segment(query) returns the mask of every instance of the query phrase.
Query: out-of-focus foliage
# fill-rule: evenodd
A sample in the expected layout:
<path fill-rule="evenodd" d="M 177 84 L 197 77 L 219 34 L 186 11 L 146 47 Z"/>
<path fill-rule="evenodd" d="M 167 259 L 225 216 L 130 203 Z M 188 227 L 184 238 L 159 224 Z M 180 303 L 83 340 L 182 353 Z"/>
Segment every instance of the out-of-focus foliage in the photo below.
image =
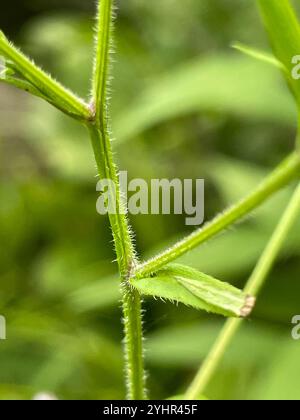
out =
<path fill-rule="evenodd" d="M 0 86 L 0 314 L 6 315 L 8 340 L 0 342 L 0 398 L 32 398 L 35 393 L 44 390 L 53 392 L 60 398 L 124 398 L 123 382 L 119 293 L 110 230 L 106 219 L 96 214 L 96 171 L 88 138 L 83 128 L 38 99 L 30 98 L 12 88 Z M 206 220 L 247 192 L 293 147 L 296 121 L 294 104 L 279 72 L 267 64 L 253 61 L 230 49 L 230 44 L 236 40 L 266 49 L 266 38 L 254 3 L 247 0 L 154 0 L 129 0 L 119 3 L 111 100 L 116 153 L 121 169 L 128 169 L 130 177 L 155 178 L 206 178 Z M 291 340 L 291 318 L 300 311 L 299 255 L 300 243 L 300 221 L 290 236 L 249 321 L 244 325 L 205 395 L 210 398 L 300 398 L 298 343 Z M 58 79 L 82 95 L 88 95 L 92 62 L 92 35 L 94 1 L 62 0 L 12 0 L 1 5 L 0 27 Z M 180 306 L 145 300 L 146 363 L 151 375 L 151 397 L 167 397 L 182 393 L 221 327 L 222 319 Z M 242 287 L 268 239 L 291 193 L 288 187 L 244 222 L 182 258 L 179 262 Z M 149 216 L 131 217 L 139 252 L 145 258 L 190 231 L 180 216 Z"/>

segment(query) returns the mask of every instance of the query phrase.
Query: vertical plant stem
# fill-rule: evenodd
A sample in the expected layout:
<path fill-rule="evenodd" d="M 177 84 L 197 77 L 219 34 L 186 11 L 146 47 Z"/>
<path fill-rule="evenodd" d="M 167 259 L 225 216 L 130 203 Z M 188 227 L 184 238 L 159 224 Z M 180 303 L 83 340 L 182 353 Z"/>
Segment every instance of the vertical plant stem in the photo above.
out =
<path fill-rule="evenodd" d="M 257 296 L 264 284 L 267 277 L 288 234 L 300 212 L 300 183 L 289 204 L 262 255 L 246 285 L 245 289 L 246 293 Z M 242 323 L 242 319 L 229 319 L 225 324 L 210 352 L 197 374 L 194 380 L 188 389 L 185 395 L 186 399 L 197 399 L 203 392 L 216 370 L 235 334 L 238 330 Z"/>
<path fill-rule="evenodd" d="M 88 126 L 100 177 L 107 179 L 113 182 L 115 189 L 114 193 L 109 189 L 109 199 L 115 201 L 116 211 L 108 213 L 112 230 L 120 275 L 122 279 L 123 307 L 125 334 L 125 345 L 127 392 L 128 399 L 145 399 L 145 379 L 143 363 L 142 329 L 141 300 L 139 293 L 131 287 L 128 280 L 136 263 L 135 251 L 131 235 L 130 228 L 126 214 L 126 209 L 121 197 L 119 181 L 116 167 L 113 160 L 110 135 L 108 124 L 107 95 L 112 28 L 113 0 L 101 0 L 99 4 L 96 44 L 96 58 L 94 70 L 92 102 L 91 107 L 95 114 L 95 119 Z"/>

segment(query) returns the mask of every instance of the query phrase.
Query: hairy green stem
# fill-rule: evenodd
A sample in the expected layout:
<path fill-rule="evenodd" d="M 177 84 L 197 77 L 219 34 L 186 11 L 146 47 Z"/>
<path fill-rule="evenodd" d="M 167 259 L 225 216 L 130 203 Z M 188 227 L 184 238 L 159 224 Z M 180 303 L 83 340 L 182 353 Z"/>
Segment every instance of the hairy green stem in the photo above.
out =
<path fill-rule="evenodd" d="M 9 66 L 13 67 L 18 72 L 24 77 L 27 82 L 32 84 L 32 87 L 28 86 L 27 87 L 19 81 L 19 88 L 32 92 L 31 89 L 36 90 L 36 94 L 38 94 L 57 108 L 76 119 L 84 121 L 92 118 L 92 114 L 87 104 L 83 100 L 79 98 L 68 89 L 64 87 L 41 69 L 35 65 L 32 61 L 21 52 L 11 43 L 7 39 L 0 30 L 0 56 L 3 56 L 7 60 L 9 60 Z"/>
<path fill-rule="evenodd" d="M 119 269 L 122 280 L 123 306 L 125 338 L 125 346 L 127 389 L 128 399 L 146 399 L 145 384 L 145 378 L 143 362 L 143 348 L 141 302 L 140 294 L 130 286 L 129 279 L 136 263 L 135 252 L 130 231 L 130 227 L 126 215 L 126 209 L 121 197 L 119 181 L 116 167 L 113 160 L 108 123 L 107 100 L 107 88 L 109 69 L 110 47 L 112 27 L 113 0 L 101 0 L 99 6 L 96 45 L 96 58 L 94 72 L 92 105 L 95 115 L 95 120 L 88 125 L 100 177 L 112 181 L 115 190 L 108 189 L 110 200 L 116 204 L 115 211 L 109 213 L 109 218 L 112 230 Z"/>
<path fill-rule="evenodd" d="M 137 290 L 130 285 L 130 281 L 134 276 L 138 279 L 148 276 L 175 259 L 211 238 L 248 214 L 281 188 L 300 175 L 300 160 L 299 151 L 292 154 L 267 177 L 252 193 L 207 224 L 156 257 L 142 264 L 138 264 L 127 217 L 127 210 L 121 196 L 118 173 L 113 158 L 108 120 L 107 89 L 109 75 L 110 53 L 113 24 L 113 10 L 114 0 L 99 0 L 95 62 L 93 77 L 92 97 L 89 105 L 48 75 L 8 41 L 4 34 L 0 31 L 0 56 L 5 62 L 1 65 L 0 82 L 8 83 L 42 98 L 72 117 L 84 123 L 88 128 L 100 177 L 112 182 L 114 189 L 108 188 L 109 202 L 115 203 L 115 211 L 110 211 L 109 215 L 122 285 L 125 338 L 125 350 L 128 399 L 146 399 L 143 348 L 141 299 Z M 300 185 L 296 192 L 245 288 L 246 293 L 255 295 L 259 292 L 292 225 L 300 209 Z M 238 319 L 233 319 L 226 323 L 212 350 L 186 394 L 187 399 L 197 398 L 209 381 L 228 346 L 242 322 Z M 280 20 L 282 13 L 280 8 L 286 8 L 289 2 L 285 0 L 285 6 L 275 4 L 278 9 L 274 9 L 271 15 L 267 13 L 267 19 Z M 294 25 L 289 32 L 289 39 L 295 39 L 294 34 L 298 35 L 299 30 L 291 13 L 289 21 L 294 20 Z M 277 51 L 284 51 L 287 44 L 294 48 L 293 42 L 278 45 Z M 269 11 L 269 2 L 260 0 L 262 7 Z M 292 84 L 294 89 L 299 100 L 298 88 Z M 291 54 L 287 55 L 289 65 Z"/>
<path fill-rule="evenodd" d="M 89 129 L 99 173 L 101 178 L 109 179 L 114 181 L 116 189 L 116 197 L 111 196 L 111 200 L 116 199 L 117 209 L 116 214 L 109 214 L 120 273 L 122 280 L 123 308 L 125 338 L 124 342 L 125 346 L 127 388 L 127 395 L 128 399 L 143 399 L 146 397 L 145 388 L 145 379 L 143 361 L 143 350 L 142 345 L 143 339 L 142 332 L 141 309 L 141 299 L 139 293 L 131 287 L 128 281 L 131 271 L 135 264 L 135 253 L 131 238 L 127 219 L 125 213 L 120 210 L 122 205 L 117 174 L 115 166 L 112 160 L 112 156 L 109 138 L 105 133 L 101 133 L 100 129 L 90 124 Z"/>
<path fill-rule="evenodd" d="M 245 292 L 253 295 L 257 295 L 263 286 L 268 275 L 275 261 L 286 238 L 298 216 L 300 211 L 300 184 L 296 190 L 289 204 L 262 255 L 246 285 Z M 199 370 L 194 380 L 186 392 L 185 398 L 190 400 L 199 398 L 215 372 L 225 353 L 232 341 L 234 336 L 243 322 L 243 319 L 232 319 L 227 320 L 208 356 Z"/>
<path fill-rule="evenodd" d="M 294 152 L 285 160 L 251 193 L 246 197 L 219 215 L 209 223 L 204 226 L 182 240 L 164 252 L 139 266 L 134 274 L 138 277 L 144 277 L 156 272 L 160 268 L 201 244 L 205 242 L 234 223 L 248 214 L 269 198 L 269 197 L 289 183 L 292 179 L 300 177 L 300 157 L 298 153 Z"/>

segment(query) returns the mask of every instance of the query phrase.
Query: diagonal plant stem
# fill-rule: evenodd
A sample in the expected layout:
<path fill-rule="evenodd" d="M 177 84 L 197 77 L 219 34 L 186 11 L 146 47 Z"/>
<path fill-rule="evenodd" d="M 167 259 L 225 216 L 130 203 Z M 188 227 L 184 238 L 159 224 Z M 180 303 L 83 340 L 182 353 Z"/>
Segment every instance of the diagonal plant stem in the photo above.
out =
<path fill-rule="evenodd" d="M 123 307 L 125 334 L 125 346 L 127 389 L 129 399 L 146 399 L 143 359 L 141 301 L 138 291 L 131 287 L 128 280 L 136 263 L 136 257 L 129 225 L 126 215 L 126 209 L 121 197 L 119 181 L 116 168 L 113 159 L 108 121 L 107 98 L 107 89 L 110 60 L 110 46 L 112 31 L 113 0 L 100 0 L 99 5 L 96 44 L 96 58 L 94 70 L 92 101 L 91 107 L 95 114 L 95 120 L 88 125 L 100 177 L 105 178 L 113 182 L 116 191 L 109 190 L 110 199 L 117 205 L 115 211 L 109 213 L 109 217 L 113 235 L 120 275 L 122 279 Z"/>
<path fill-rule="evenodd" d="M 140 278 L 148 276 L 157 271 L 158 269 L 176 259 L 214 236 L 245 216 L 259 206 L 271 196 L 294 179 L 299 177 L 300 173 L 300 156 L 296 151 L 286 159 L 251 193 L 236 204 L 229 208 L 203 227 L 197 230 L 159 255 L 137 267 L 135 275 Z"/>
<path fill-rule="evenodd" d="M 245 288 L 245 292 L 255 296 L 257 296 L 263 286 L 270 271 L 282 247 L 287 236 L 296 220 L 299 215 L 300 209 L 300 184 L 299 184 L 272 236 L 253 272 L 249 279 Z M 189 400 L 196 399 L 201 395 L 215 372 L 234 336 L 240 327 L 243 321 L 242 319 L 232 319 L 227 320 L 220 334 L 212 348 L 208 356 L 199 370 L 194 380 L 186 392 L 185 398 Z"/>
<path fill-rule="evenodd" d="M 15 70 L 21 74 L 27 82 L 32 84 L 35 90 L 40 93 L 40 96 L 62 111 L 76 119 L 84 121 L 92 119 L 92 113 L 88 106 L 85 102 L 59 83 L 37 66 L 11 43 L 6 38 L 2 31 L 0 31 L 0 56 L 3 56 L 5 60 L 9 60 L 13 66 Z M 23 87 L 19 85 L 18 87 L 24 89 L 24 86 Z M 30 91 L 30 89 L 26 89 L 25 90 Z"/>

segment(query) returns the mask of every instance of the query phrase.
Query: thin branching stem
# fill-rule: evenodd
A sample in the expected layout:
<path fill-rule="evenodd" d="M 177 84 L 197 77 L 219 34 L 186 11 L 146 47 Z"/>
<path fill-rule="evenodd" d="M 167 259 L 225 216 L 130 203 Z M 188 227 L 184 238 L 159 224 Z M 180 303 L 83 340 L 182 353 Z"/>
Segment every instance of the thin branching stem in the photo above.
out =
<path fill-rule="evenodd" d="M 98 0 L 98 11 L 95 62 L 93 76 L 92 97 L 89 105 L 48 75 L 8 41 L 4 34 L 0 31 L 0 57 L 4 59 L 3 66 L 1 61 L 0 81 L 13 85 L 45 100 L 73 118 L 85 124 L 88 128 L 100 177 L 113 182 L 114 190 L 109 189 L 109 201 L 115 203 L 115 211 L 108 214 L 112 230 L 119 271 L 122 282 L 127 389 L 129 399 L 146 399 L 143 353 L 143 344 L 141 298 L 139 292 L 131 286 L 130 280 L 140 281 L 142 277 L 149 277 L 165 265 L 213 237 L 250 213 L 275 193 L 294 179 L 298 179 L 300 174 L 300 158 L 299 151 L 294 152 L 282 163 L 251 193 L 207 224 L 149 261 L 139 265 L 137 260 L 129 223 L 127 217 L 127 210 L 121 195 L 118 173 L 113 157 L 109 125 L 107 97 L 110 61 L 110 53 L 113 25 L 113 14 L 114 0 Z M 257 295 L 262 287 L 286 237 L 300 210 L 300 186 L 299 186 L 245 288 L 245 292 L 250 295 Z M 187 400 L 197 398 L 203 391 L 215 371 L 225 352 L 242 322 L 240 319 L 230 319 L 225 325 L 212 350 L 186 393 Z M 266 22 L 268 27 L 276 26 L 276 38 L 279 33 L 287 35 L 279 43 L 275 38 L 278 55 L 285 51 L 285 46 L 289 44 L 292 54 L 298 44 L 299 28 L 286 0 L 283 5 L 273 1 L 272 14 L 269 13 L 270 1 L 260 0 L 262 11 L 266 10 Z M 278 25 L 272 24 L 278 21 L 282 25 L 282 15 L 289 27 L 289 21 L 293 24 L 289 31 L 283 30 L 278 31 Z M 299 102 L 299 85 L 289 81 Z M 284 57 L 290 65 L 291 53 Z"/>
<path fill-rule="evenodd" d="M 101 0 L 99 4 L 96 43 L 96 57 L 94 71 L 92 104 L 90 108 L 94 110 L 95 118 L 88 126 L 100 177 L 113 181 L 115 188 L 114 192 L 110 191 L 111 200 L 115 200 L 116 211 L 108 213 L 112 229 L 118 264 L 122 280 L 123 306 L 125 337 L 125 346 L 127 389 L 128 399 L 142 399 L 146 398 L 145 385 L 145 378 L 143 362 L 143 348 L 141 302 L 140 294 L 131 287 L 128 280 L 136 263 L 135 252 L 125 207 L 121 197 L 118 175 L 112 154 L 110 132 L 108 125 L 107 94 L 109 73 L 111 40 L 113 21 L 113 0 Z"/>
<path fill-rule="evenodd" d="M 139 266 L 135 273 L 137 277 L 144 277 L 156 272 L 161 267 L 172 261 L 210 239 L 231 225 L 244 217 L 260 205 L 275 193 L 286 185 L 295 178 L 299 177 L 300 173 L 300 157 L 298 153 L 294 152 L 285 160 L 252 192 L 246 197 L 219 215 L 204 227 L 199 229 L 159 255 Z"/>
<path fill-rule="evenodd" d="M 299 215 L 300 209 L 300 184 L 296 190 L 286 209 L 271 238 L 247 283 L 245 290 L 246 293 L 257 296 L 262 288 L 283 245 L 286 238 Z M 232 319 L 227 320 L 209 354 L 199 370 L 194 380 L 186 392 L 186 399 L 197 399 L 203 392 L 215 372 L 225 353 L 242 323 L 243 319 Z"/>
<path fill-rule="evenodd" d="M 28 84 L 32 84 L 32 87 L 27 87 L 19 81 L 19 88 L 29 91 L 34 90 L 38 96 L 40 96 L 62 111 L 76 119 L 84 121 L 92 118 L 92 114 L 87 104 L 68 89 L 63 86 L 41 69 L 11 43 L 7 39 L 0 30 L 0 56 L 9 61 L 16 71 L 22 75 L 27 83 Z"/>

